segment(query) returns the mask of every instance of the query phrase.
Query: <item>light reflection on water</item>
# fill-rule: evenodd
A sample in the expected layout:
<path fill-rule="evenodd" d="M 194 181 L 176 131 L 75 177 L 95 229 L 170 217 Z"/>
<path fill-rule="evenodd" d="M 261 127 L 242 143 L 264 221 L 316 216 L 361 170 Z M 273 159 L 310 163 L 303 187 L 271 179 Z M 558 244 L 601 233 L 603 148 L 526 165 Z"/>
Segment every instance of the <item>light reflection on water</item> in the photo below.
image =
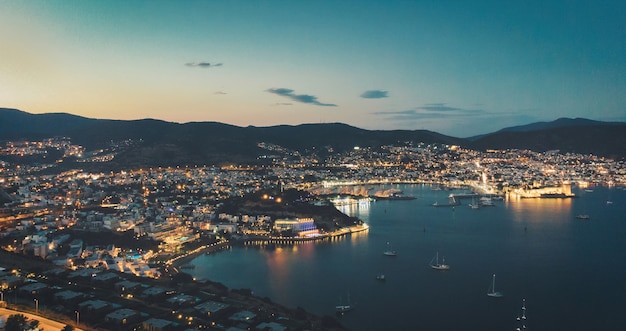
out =
<path fill-rule="evenodd" d="M 563 222 L 568 220 L 570 216 L 574 198 L 558 199 L 538 199 L 534 198 L 524 199 L 515 198 L 513 199 L 507 199 L 505 205 L 510 211 L 514 221 L 519 222 L 524 221 L 532 223 L 537 222 Z M 554 215 L 557 217 L 546 217 L 546 215 Z"/>
<path fill-rule="evenodd" d="M 258 295 L 292 307 L 299 306 L 320 315 L 333 315 L 337 298 L 349 291 L 357 308 L 340 319 L 353 330 L 449 330 L 453 329 L 514 330 L 521 299 L 526 298 L 529 319 L 527 325 L 533 330 L 563 330 L 620 329 L 626 322 L 626 254 L 626 192 L 596 188 L 594 193 L 575 192 L 581 196 L 575 199 L 528 199 L 496 201 L 496 206 L 474 210 L 463 204 L 454 208 L 433 208 L 431 202 L 444 200 L 451 191 L 435 191 L 425 186 L 409 185 L 400 187 L 408 194 L 418 198 L 411 201 L 375 201 L 366 208 L 349 210 L 370 225 L 369 231 L 331 241 L 302 243 L 295 246 L 276 246 L 237 248 L 218 254 L 202 256 L 194 260 L 193 276 L 219 281 L 232 288 L 250 288 Z M 427 264 L 438 250 L 452 267 L 448 272 L 433 271 Z M 485 295 L 493 273 L 497 274 L 498 289 L 506 296 L 495 303 Z M 381 254 L 390 240 L 399 255 L 389 259 Z M 385 273 L 388 281 L 380 282 L 374 279 L 378 273 Z M 590 214 L 591 220 L 574 219 L 577 214 Z M 606 205 L 609 194 L 614 204 Z"/>

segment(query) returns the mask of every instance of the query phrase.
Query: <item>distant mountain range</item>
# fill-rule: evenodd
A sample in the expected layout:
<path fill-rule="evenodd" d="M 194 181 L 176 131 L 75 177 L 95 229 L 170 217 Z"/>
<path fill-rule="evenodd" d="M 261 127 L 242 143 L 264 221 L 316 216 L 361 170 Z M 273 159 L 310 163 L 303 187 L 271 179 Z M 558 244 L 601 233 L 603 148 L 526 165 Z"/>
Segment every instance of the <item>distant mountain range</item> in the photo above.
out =
<path fill-rule="evenodd" d="M 622 159 L 626 158 L 626 122 L 601 122 L 578 118 L 574 119 L 563 118 L 550 122 L 542 122 L 503 129 L 493 133 L 470 138 L 457 138 L 426 130 L 366 130 L 340 123 L 288 125 L 265 127 L 241 127 L 215 122 L 194 122 L 181 124 L 152 119 L 134 120 L 109 120 L 93 119 L 64 113 L 32 114 L 15 109 L 0 108 L 0 140 L 28 139 L 33 140 L 57 136 L 71 137 L 73 143 L 84 146 L 89 150 L 106 147 L 113 141 L 133 140 L 141 142 L 118 156 L 115 160 L 125 166 L 193 165 L 255 162 L 260 155 L 287 153 L 285 149 L 303 154 L 316 153 L 321 156 L 352 149 L 356 146 L 371 147 L 425 143 L 452 144 L 479 150 L 494 149 L 528 149 L 540 152 L 549 150 L 596 155 Z M 281 147 L 277 149 L 266 148 L 273 145 Z M 265 149 L 258 145 L 262 142 L 266 144 Z"/>

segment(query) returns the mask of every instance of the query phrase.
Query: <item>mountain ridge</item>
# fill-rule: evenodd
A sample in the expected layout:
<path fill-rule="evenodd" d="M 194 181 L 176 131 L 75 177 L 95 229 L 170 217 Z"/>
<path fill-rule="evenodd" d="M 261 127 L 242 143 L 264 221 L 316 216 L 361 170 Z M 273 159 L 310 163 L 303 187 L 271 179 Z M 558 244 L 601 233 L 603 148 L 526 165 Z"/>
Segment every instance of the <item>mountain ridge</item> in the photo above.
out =
<path fill-rule="evenodd" d="M 182 164 L 215 164 L 237 162 L 254 162 L 259 155 L 272 154 L 257 145 L 262 142 L 272 144 L 301 153 L 315 153 L 321 156 L 351 150 L 356 146 L 376 148 L 385 145 L 409 145 L 418 143 L 456 145 L 479 150 L 496 149 L 528 149 L 540 152 L 550 150 L 604 156 L 623 159 L 626 155 L 626 122 L 603 122 L 579 118 L 560 118 L 551 122 L 539 122 L 506 128 L 487 134 L 470 138 L 458 138 L 426 130 L 368 130 L 337 122 L 318 124 L 281 125 L 261 127 L 253 126 L 242 127 L 218 122 L 199 122 L 177 123 L 154 119 L 123 120 L 95 119 L 65 113 L 31 114 L 14 108 L 0 108 L 0 140 L 20 139 L 41 139 L 56 136 L 69 136 L 74 143 L 84 146 L 89 150 L 100 148 L 114 141 L 131 139 L 143 142 L 116 158 L 130 165 L 144 166 Z"/>

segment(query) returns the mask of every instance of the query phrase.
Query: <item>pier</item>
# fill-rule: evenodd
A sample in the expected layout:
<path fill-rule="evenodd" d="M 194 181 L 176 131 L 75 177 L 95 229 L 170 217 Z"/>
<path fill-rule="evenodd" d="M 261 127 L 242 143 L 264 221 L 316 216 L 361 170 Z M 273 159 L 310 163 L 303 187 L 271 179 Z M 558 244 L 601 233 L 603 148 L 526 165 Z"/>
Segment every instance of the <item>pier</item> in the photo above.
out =
<path fill-rule="evenodd" d="M 265 236 L 255 235 L 257 236 L 250 236 L 242 240 L 244 245 L 255 245 L 274 244 L 291 245 L 308 242 L 332 240 L 347 236 L 353 233 L 363 232 L 369 230 L 369 226 L 365 223 L 362 224 L 339 229 L 335 231 L 314 236 L 300 237 L 287 237 Z"/>

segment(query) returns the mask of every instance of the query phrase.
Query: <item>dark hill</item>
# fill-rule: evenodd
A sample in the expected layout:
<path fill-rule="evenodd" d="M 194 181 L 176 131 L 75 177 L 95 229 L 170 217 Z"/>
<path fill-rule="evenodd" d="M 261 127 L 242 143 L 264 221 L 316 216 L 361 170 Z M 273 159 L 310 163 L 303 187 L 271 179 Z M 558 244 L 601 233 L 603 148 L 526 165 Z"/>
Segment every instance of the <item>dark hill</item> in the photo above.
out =
<path fill-rule="evenodd" d="M 340 123 L 320 124 L 304 124 L 295 126 L 283 125 L 268 127 L 241 127 L 215 122 L 193 122 L 181 124 L 151 119 L 126 121 L 118 120 L 96 120 L 68 114 L 47 114 L 35 115 L 13 109 L 0 109 L 0 139 L 38 139 L 54 136 L 66 136 L 71 138 L 74 143 L 84 146 L 89 150 L 107 147 L 110 143 L 130 139 L 140 142 L 116 157 L 114 162 L 122 166 L 152 166 L 237 163 L 255 162 L 259 155 L 276 153 L 258 148 L 260 142 L 270 143 L 301 153 L 326 153 L 347 151 L 355 146 L 368 147 L 377 147 L 383 145 L 395 145 L 415 142 L 453 144 L 461 144 L 464 140 L 424 130 L 414 131 L 403 130 L 387 131 L 372 131 L 361 129 Z"/>
<path fill-rule="evenodd" d="M 27 113 L 16 109 L 0 108 L 0 139 L 37 138 L 43 138 L 62 135 L 69 131 L 79 129 L 100 121 L 79 116 L 63 113 L 33 114 Z"/>
<path fill-rule="evenodd" d="M 120 167 L 129 167 L 239 163 L 256 162 L 259 155 L 276 155 L 280 157 L 282 152 L 264 150 L 257 145 L 261 142 L 272 144 L 304 154 L 313 153 L 323 156 L 328 153 L 348 151 L 355 146 L 375 148 L 384 145 L 401 145 L 422 143 L 451 144 L 478 149 L 526 149 L 541 151 L 558 149 L 564 152 L 586 153 L 621 158 L 626 157 L 625 124 L 592 121 L 584 119 L 561 119 L 551 122 L 543 122 L 504 129 L 494 133 L 468 139 L 456 138 L 425 130 L 366 130 L 340 123 L 319 124 L 283 125 L 267 127 L 241 127 L 215 122 L 193 122 L 182 124 L 149 119 L 127 121 L 92 119 L 63 113 L 47 114 L 31 114 L 15 109 L 0 108 L 0 140 L 29 139 L 39 139 L 56 136 L 68 136 L 75 143 L 92 150 L 108 147 L 110 143 L 131 139 L 135 142 L 114 159 L 113 163 Z"/>
<path fill-rule="evenodd" d="M 501 131 L 483 136 L 469 144 L 471 148 L 480 150 L 493 149 L 526 149 L 541 152 L 552 150 L 559 150 L 563 153 L 591 154 L 619 159 L 623 159 L 626 155 L 626 123 L 620 123 L 616 124 L 600 122 L 602 124 L 580 125 L 573 125 L 529 131 Z"/>
<path fill-rule="evenodd" d="M 556 129 L 568 127 L 583 126 L 610 125 L 615 124 L 619 124 L 612 122 L 605 122 L 592 120 L 581 118 L 560 118 L 550 122 L 537 122 L 525 125 L 510 127 L 502 129 L 496 132 L 516 132 L 533 131 L 549 129 Z"/>

